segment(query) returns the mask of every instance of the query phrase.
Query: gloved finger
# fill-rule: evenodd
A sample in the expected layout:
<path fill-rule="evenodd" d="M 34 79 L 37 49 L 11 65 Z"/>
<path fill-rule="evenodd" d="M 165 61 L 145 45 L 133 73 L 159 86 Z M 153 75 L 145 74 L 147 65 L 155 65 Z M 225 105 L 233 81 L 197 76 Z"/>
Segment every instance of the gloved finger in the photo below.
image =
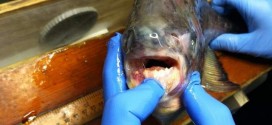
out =
<path fill-rule="evenodd" d="M 234 122 L 231 114 L 228 108 L 223 104 L 215 99 L 211 96 L 201 87 L 200 82 L 200 76 L 198 72 L 194 72 L 191 76 L 189 85 L 188 86 L 185 90 L 183 96 L 183 101 L 185 108 L 187 111 L 190 117 L 196 125 L 219 125 L 217 124 L 224 125 L 234 125 Z"/>
<path fill-rule="evenodd" d="M 163 88 L 154 80 L 150 79 L 146 79 L 143 83 L 133 89 L 128 90 L 115 96 L 107 101 L 106 104 L 103 115 L 103 123 L 114 123 L 117 125 L 140 125 L 141 121 L 145 120 L 153 111 L 158 103 L 161 97 L 163 96 L 164 92 Z M 119 116 L 122 115 L 122 117 Z M 115 107 L 113 108 L 110 107 Z M 122 119 L 127 119 L 125 120 Z"/>
<path fill-rule="evenodd" d="M 214 7 L 218 7 L 217 8 L 221 7 L 224 8 L 218 11 L 218 9 L 214 9 L 221 14 L 225 14 L 231 10 L 233 10 L 235 7 L 238 11 L 243 12 L 247 11 L 249 10 L 248 6 L 245 6 L 249 3 L 251 3 L 247 1 L 249 0 L 212 0 L 211 4 L 213 8 Z"/>
<path fill-rule="evenodd" d="M 225 34 L 221 35 L 216 38 L 210 43 L 210 47 L 213 49 L 218 50 L 223 50 L 233 52 L 239 52 L 248 53 L 246 52 L 250 50 L 248 49 L 252 49 L 251 45 L 251 41 L 253 33 L 249 33 L 247 34 Z"/>
<path fill-rule="evenodd" d="M 225 15 L 225 11 L 224 7 L 213 5 L 212 4 L 212 8 L 218 13 L 223 15 L 224 13 Z"/>
<path fill-rule="evenodd" d="M 106 57 L 104 65 L 103 74 L 103 83 L 104 95 L 104 99 L 106 100 L 118 93 L 123 91 L 127 89 L 126 84 L 125 78 L 123 70 L 122 58 L 121 51 L 121 39 L 122 35 L 120 33 L 116 33 L 116 35 L 110 39 L 107 46 L 108 46 L 107 56 Z"/>
<path fill-rule="evenodd" d="M 247 2 L 249 0 L 237 0 L 239 1 L 235 0 L 213 0 L 211 1 L 212 5 L 223 6 L 221 7 L 225 6 L 230 5 L 237 7 L 240 7 L 240 4 L 243 3 Z"/>
<path fill-rule="evenodd" d="M 256 16 L 254 11 L 257 11 L 251 8 L 257 8 L 270 7 L 266 4 L 268 3 L 263 1 L 258 2 L 246 0 L 212 0 L 212 6 L 219 6 L 223 7 L 225 11 L 228 10 L 228 7 L 231 6 L 237 9 L 240 13 L 244 19 L 247 19 L 247 17 L 258 16 L 257 14 Z"/>
<path fill-rule="evenodd" d="M 272 53 L 271 51 L 272 43 L 270 42 L 264 46 L 263 44 L 255 44 L 257 43 L 259 39 L 264 38 L 266 37 L 264 33 L 265 31 L 262 31 L 258 30 L 253 32 L 245 34 L 224 34 L 219 36 L 210 43 L 210 47 L 215 50 L 223 50 L 232 52 L 241 53 L 252 55 L 257 57 L 272 58 Z"/>
<path fill-rule="evenodd" d="M 229 6 L 223 6 L 212 4 L 211 3 L 211 7 L 218 13 L 222 15 L 226 15 L 233 11 L 235 9 L 233 7 Z"/>

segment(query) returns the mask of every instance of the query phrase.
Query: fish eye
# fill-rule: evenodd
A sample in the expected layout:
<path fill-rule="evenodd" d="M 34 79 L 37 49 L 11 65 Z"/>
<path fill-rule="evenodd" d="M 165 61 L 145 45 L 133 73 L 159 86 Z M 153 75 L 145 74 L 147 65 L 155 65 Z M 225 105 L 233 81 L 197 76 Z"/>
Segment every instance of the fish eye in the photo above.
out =
<path fill-rule="evenodd" d="M 195 33 L 191 33 L 190 40 L 190 44 L 189 42 L 190 45 L 190 49 L 191 49 L 193 56 L 196 52 L 197 40 L 197 37 Z"/>
<path fill-rule="evenodd" d="M 194 46 L 195 46 L 196 43 L 195 40 L 191 40 L 191 45 Z"/>
<path fill-rule="evenodd" d="M 149 46 L 158 45 L 161 47 L 163 46 L 160 40 L 159 34 L 155 32 L 149 34 L 149 38 L 151 38 L 152 44 Z"/>
<path fill-rule="evenodd" d="M 154 38 L 158 38 L 158 34 L 156 33 L 151 33 L 150 35 L 149 33 L 149 37 Z"/>
<path fill-rule="evenodd" d="M 194 47 L 196 46 L 196 42 L 197 38 L 195 33 L 192 33 L 190 37 L 191 41 L 190 40 L 191 47 Z M 192 49 L 193 49 L 194 48 L 192 48 Z"/>

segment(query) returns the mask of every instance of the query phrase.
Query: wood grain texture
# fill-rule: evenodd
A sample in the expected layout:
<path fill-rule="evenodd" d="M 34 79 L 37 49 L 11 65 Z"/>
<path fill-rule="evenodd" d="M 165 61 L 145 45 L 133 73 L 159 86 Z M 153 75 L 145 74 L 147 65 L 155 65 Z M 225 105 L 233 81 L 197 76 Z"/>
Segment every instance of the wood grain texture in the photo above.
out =
<path fill-rule="evenodd" d="M 33 48 L 38 50 L 40 33 L 45 24 L 56 16 L 68 10 L 80 7 L 92 6 L 96 9 L 99 15 L 98 21 L 92 30 L 95 32 L 105 28 L 111 33 L 126 25 L 127 21 L 133 1 L 131 0 L 120 0 L 113 3 L 111 0 L 76 0 L 56 0 L 52 1 L 34 0 L 20 0 L 0 5 L 1 14 L 0 17 L 0 32 L 2 36 L 0 39 L 0 61 L 11 60 L 10 57 L 17 56 L 13 62 L 23 61 L 0 69 L 0 112 L 0 124 L 16 124 L 24 120 L 23 116 L 30 112 L 34 115 L 40 114 L 46 112 L 59 106 L 65 104 L 101 87 L 101 74 L 106 48 L 106 40 L 97 40 L 105 42 L 84 43 L 56 50 L 50 53 L 42 54 L 44 51 L 31 51 Z M 38 56 L 31 59 L 24 60 L 33 56 Z M 81 69 L 77 66 L 87 67 Z M 27 51 L 25 55 L 21 54 Z M 60 56 L 66 57 L 61 59 Z M 106 5 L 105 3 L 112 3 Z"/>
<path fill-rule="evenodd" d="M 38 114 L 50 110 L 67 103 L 102 87 L 101 77 L 103 64 L 106 51 L 106 42 L 108 38 L 104 39 L 98 39 L 93 41 L 85 42 L 75 45 L 59 49 L 48 53 L 35 59 L 30 60 L 21 65 L 6 69 L 0 72 L 0 90 L 1 94 L 0 99 L 0 124 L 13 124 L 21 122 L 24 115 L 34 110 L 36 114 Z"/>
<path fill-rule="evenodd" d="M 4 13 L 16 11 L 17 9 L 21 9 L 27 7 L 32 6 L 43 3 L 47 1 L 51 1 L 49 0 L 14 0 L 12 1 L 8 1 L 4 2 L 6 3 L 0 4 L 0 14 L 4 14 Z"/>

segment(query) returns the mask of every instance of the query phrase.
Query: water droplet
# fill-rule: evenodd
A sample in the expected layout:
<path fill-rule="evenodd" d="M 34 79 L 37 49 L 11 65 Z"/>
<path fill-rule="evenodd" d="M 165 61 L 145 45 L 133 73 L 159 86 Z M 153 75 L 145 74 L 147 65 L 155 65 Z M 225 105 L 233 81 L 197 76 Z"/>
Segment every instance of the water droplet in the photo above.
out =
<path fill-rule="evenodd" d="M 34 110 L 27 113 L 27 114 L 23 116 L 22 123 L 30 122 L 34 120 L 36 117 L 36 112 Z"/>
<path fill-rule="evenodd" d="M 42 81 L 38 84 L 41 86 L 46 82 L 44 81 Z"/>
<path fill-rule="evenodd" d="M 47 65 L 43 65 L 42 68 L 42 73 L 45 73 L 47 70 Z"/>

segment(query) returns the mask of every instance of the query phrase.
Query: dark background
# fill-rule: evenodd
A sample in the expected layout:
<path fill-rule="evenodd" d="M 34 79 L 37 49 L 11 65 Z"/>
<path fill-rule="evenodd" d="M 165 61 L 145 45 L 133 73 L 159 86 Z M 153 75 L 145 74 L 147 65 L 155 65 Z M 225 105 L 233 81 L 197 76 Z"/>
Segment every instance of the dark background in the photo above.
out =
<path fill-rule="evenodd" d="M 255 89 L 247 94 L 248 98 L 249 98 L 249 102 L 248 102 L 236 112 L 233 115 L 235 122 L 238 125 L 250 125 L 254 124 L 263 125 L 268 125 L 268 124 L 272 125 L 272 72 L 271 70 L 268 74 L 268 77 L 266 81 Z"/>

